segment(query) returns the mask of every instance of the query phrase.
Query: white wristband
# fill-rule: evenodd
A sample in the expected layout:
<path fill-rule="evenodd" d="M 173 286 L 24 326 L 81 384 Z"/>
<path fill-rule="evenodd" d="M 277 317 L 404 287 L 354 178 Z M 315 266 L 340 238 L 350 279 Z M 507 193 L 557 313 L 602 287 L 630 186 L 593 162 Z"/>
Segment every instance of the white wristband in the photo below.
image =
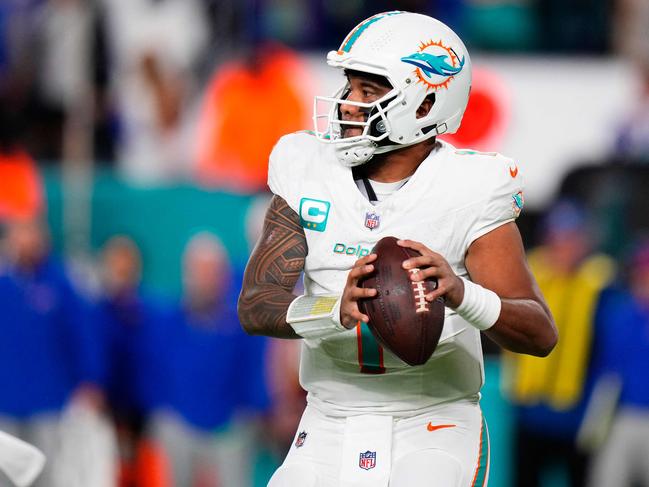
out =
<path fill-rule="evenodd" d="M 502 304 L 500 297 L 494 292 L 479 285 L 471 281 L 461 277 L 464 284 L 464 296 L 462 302 L 455 310 L 459 315 L 479 330 L 486 330 L 492 327 L 499 318 Z"/>
<path fill-rule="evenodd" d="M 302 337 L 308 339 L 318 339 L 327 337 L 348 330 L 340 323 L 340 310 L 341 296 L 314 296 L 302 295 L 293 300 L 290 305 L 287 312 L 287 321 L 296 333 Z"/>

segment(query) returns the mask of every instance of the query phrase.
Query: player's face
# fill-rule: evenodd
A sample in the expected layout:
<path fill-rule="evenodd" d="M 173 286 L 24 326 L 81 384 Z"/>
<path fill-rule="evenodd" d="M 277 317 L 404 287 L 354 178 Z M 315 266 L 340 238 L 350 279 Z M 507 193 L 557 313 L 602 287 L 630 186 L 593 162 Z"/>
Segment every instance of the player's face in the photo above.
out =
<path fill-rule="evenodd" d="M 372 78 L 357 74 L 349 73 L 347 76 L 349 84 L 349 91 L 346 100 L 365 103 L 371 103 L 380 99 L 392 89 Z M 340 113 L 343 121 L 365 122 L 367 118 L 370 110 L 350 104 L 340 104 Z M 342 126 L 342 137 L 346 138 L 361 135 L 364 128 L 357 126 Z"/>

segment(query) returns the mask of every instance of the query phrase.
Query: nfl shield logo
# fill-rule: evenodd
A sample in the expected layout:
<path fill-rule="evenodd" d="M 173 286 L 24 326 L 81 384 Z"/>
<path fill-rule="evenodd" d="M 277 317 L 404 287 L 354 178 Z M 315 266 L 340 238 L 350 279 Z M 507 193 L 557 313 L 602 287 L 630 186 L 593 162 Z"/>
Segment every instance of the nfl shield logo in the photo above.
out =
<path fill-rule="evenodd" d="M 380 216 L 378 215 L 374 212 L 368 212 L 366 213 L 365 222 L 365 226 L 371 230 L 375 229 L 376 228 L 380 225 Z"/>
<path fill-rule="evenodd" d="M 361 469 L 370 470 L 376 466 L 376 452 L 367 451 L 360 454 L 359 462 L 359 466 Z"/>
<path fill-rule="evenodd" d="M 295 447 L 298 448 L 302 447 L 306 439 L 307 435 L 308 434 L 304 431 L 302 432 L 300 432 L 296 439 L 295 443 Z"/>

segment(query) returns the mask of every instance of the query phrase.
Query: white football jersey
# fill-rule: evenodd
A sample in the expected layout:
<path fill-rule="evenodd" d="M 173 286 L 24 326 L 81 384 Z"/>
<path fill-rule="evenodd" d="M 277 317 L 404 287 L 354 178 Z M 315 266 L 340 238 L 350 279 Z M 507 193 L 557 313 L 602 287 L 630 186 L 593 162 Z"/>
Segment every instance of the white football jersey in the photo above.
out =
<path fill-rule="evenodd" d="M 515 162 L 498 154 L 456 149 L 448 143 L 440 142 L 404 185 L 384 200 L 372 205 L 357 187 L 350 169 L 339 163 L 330 144 L 321 143 L 307 131 L 282 137 L 270 155 L 269 186 L 273 193 L 283 198 L 300 217 L 308 245 L 304 271 L 305 294 L 342 294 L 349 270 L 357 259 L 368 254 L 379 239 L 388 236 L 418 241 L 444 256 L 457 274 L 468 278 L 463 260 L 471 243 L 477 238 L 517 217 L 523 205 L 522 179 Z M 365 324 L 322 340 L 303 340 L 299 382 L 307 390 L 309 403 L 331 415 L 382 413 L 398 416 L 411 415 L 419 409 L 463 398 L 477 400 L 484 378 L 480 332 L 447 307 L 444 327 L 437 350 L 425 365 L 410 367 L 378 344 Z"/>

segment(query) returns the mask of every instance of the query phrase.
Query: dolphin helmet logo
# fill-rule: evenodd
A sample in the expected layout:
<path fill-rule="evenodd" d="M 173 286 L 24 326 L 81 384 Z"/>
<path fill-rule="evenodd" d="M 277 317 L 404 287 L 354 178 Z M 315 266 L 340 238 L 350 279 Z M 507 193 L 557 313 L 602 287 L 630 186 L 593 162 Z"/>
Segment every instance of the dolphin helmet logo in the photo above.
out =
<path fill-rule="evenodd" d="M 453 49 L 445 45 L 440 41 L 431 41 L 421 44 L 418 51 L 408 56 L 402 57 L 401 61 L 416 66 L 415 73 L 418 77 L 418 81 L 427 85 L 430 89 L 437 90 L 442 88 L 446 89 L 454 76 L 461 72 L 465 63 L 465 57 L 460 58 Z"/>
<path fill-rule="evenodd" d="M 440 55 L 434 55 L 423 52 L 418 52 L 406 57 L 402 58 L 402 61 L 412 64 L 424 71 L 424 72 L 428 77 L 432 77 L 433 75 L 444 76 L 452 76 L 459 73 L 464 65 L 464 57 L 460 62 L 459 67 L 454 67 L 445 62 L 450 56 L 444 54 Z"/>

